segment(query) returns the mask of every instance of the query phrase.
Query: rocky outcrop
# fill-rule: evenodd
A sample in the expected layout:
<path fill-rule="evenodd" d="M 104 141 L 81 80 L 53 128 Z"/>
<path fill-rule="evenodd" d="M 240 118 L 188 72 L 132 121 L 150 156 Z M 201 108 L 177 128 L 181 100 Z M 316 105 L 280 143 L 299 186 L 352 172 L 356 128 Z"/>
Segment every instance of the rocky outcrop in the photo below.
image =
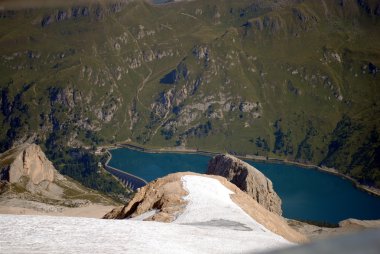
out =
<path fill-rule="evenodd" d="M 357 230 L 369 228 L 380 228 L 380 220 L 362 220 L 352 219 L 348 219 L 339 222 L 339 227 L 342 228 Z"/>
<path fill-rule="evenodd" d="M 207 178 L 212 178 L 217 180 L 234 194 L 229 194 L 233 202 L 239 206 L 246 214 L 272 232 L 281 236 L 290 241 L 299 243 L 307 241 L 307 238 L 298 233 L 287 225 L 285 219 L 278 215 L 269 211 L 262 206 L 255 200 L 224 178 L 219 176 L 204 175 L 188 172 L 180 173 L 171 174 L 163 178 L 160 178 L 139 189 L 134 198 L 125 206 L 116 208 L 105 215 L 103 218 L 108 219 L 134 219 L 147 221 L 170 222 L 176 223 L 176 219 L 181 217 L 188 204 L 185 198 L 189 193 L 183 186 L 183 177 L 191 175 L 200 176 Z M 202 214 L 202 210 L 196 212 Z"/>
<path fill-rule="evenodd" d="M 69 7 L 73 3 L 63 1 L 51 5 L 53 6 L 61 8 L 44 16 L 41 21 L 41 27 L 45 27 L 55 22 L 59 23 L 65 21 L 65 20 L 76 19 L 87 17 L 92 17 L 96 20 L 101 20 L 107 15 L 114 14 L 119 12 L 123 9 L 124 3 L 120 2 L 112 1 L 112 3 L 102 5 L 94 4 L 96 5 L 88 4 L 92 1 L 88 1 L 87 6 L 80 6 L 82 7 L 77 6 Z M 86 1 L 81 1 L 85 3 Z"/>
<path fill-rule="evenodd" d="M 64 176 L 59 173 L 45 155 L 39 146 L 35 144 L 25 143 L 12 149 L 0 154 L 0 212 L 11 213 L 24 212 L 29 213 L 51 212 L 51 209 L 44 209 L 48 206 L 60 210 L 68 208 L 74 208 L 83 207 L 95 203 L 110 205 L 114 205 L 115 202 L 95 191 L 87 188 L 70 178 Z M 36 205 L 29 206 L 30 202 Z"/>
<path fill-rule="evenodd" d="M 337 227 L 323 227 L 315 225 L 309 224 L 305 222 L 298 221 L 289 219 L 288 221 L 288 225 L 298 232 L 312 240 L 319 240 L 347 234 L 361 231 L 371 229 L 380 228 L 380 220 L 365 220 L 349 219 L 340 221 Z"/>
<path fill-rule="evenodd" d="M 222 176 L 245 192 L 264 207 L 270 211 L 280 215 L 282 214 L 281 204 L 281 200 L 275 191 L 274 191 L 272 182 L 259 171 L 257 169 L 241 160 L 230 155 L 217 155 L 209 162 L 207 174 Z"/>
<path fill-rule="evenodd" d="M 117 219 L 132 218 L 140 215 L 148 211 L 157 210 L 157 212 L 152 216 L 145 219 L 150 220 L 164 222 L 172 222 L 175 218 L 176 214 L 182 210 L 187 203 L 181 198 L 186 195 L 186 191 L 182 187 L 180 179 L 180 174 L 172 174 L 154 181 L 145 186 L 138 191 L 134 197 L 126 206 L 117 208 L 108 213 L 103 217 L 106 219 Z"/>
<path fill-rule="evenodd" d="M 39 146 L 34 144 L 26 144 L 16 148 L 15 148 L 13 153 L 9 154 L 1 154 L 0 159 L 3 163 L 1 170 L 1 179 L 7 181 L 11 183 L 16 183 L 20 181 L 22 177 L 27 177 L 32 184 L 37 185 L 45 181 L 49 182 L 53 182 L 55 178 L 56 171 L 52 163 L 48 160 L 43 152 Z"/>

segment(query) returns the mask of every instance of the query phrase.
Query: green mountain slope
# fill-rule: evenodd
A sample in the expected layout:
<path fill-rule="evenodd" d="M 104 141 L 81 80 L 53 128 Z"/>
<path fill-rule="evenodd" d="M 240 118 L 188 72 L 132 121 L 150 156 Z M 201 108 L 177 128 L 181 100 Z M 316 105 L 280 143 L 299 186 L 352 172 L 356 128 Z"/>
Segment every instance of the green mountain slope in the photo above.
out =
<path fill-rule="evenodd" d="M 374 0 L 295 1 L 290 0 L 268 1 L 263 0 L 198 1 L 153 6 L 143 1 L 133 1 L 129 3 L 108 3 L 102 2 L 79 6 L 14 11 L 4 10 L 0 15 L 1 151 L 9 148 L 13 143 L 31 139 L 42 143 L 78 146 L 129 140 L 152 146 L 181 146 L 243 154 L 253 154 L 319 164 L 334 167 L 368 184 L 380 185 L 379 133 L 380 129 L 379 111 L 380 25 L 380 1 Z"/>

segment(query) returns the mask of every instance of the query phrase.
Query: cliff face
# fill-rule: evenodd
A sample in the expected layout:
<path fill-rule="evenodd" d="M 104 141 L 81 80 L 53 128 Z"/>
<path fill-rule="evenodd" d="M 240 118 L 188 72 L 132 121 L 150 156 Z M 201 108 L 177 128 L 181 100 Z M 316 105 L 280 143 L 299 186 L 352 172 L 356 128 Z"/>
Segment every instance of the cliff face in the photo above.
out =
<path fill-rule="evenodd" d="M 45 155 L 42 151 L 40 147 L 34 144 L 26 146 L 17 156 L 9 168 L 9 182 L 13 183 L 19 181 L 22 176 L 27 176 L 33 184 L 38 184 L 44 181 L 53 182 L 55 177 L 56 171 L 52 163 L 47 159 Z"/>
<path fill-rule="evenodd" d="M 217 155 L 209 162 L 207 174 L 223 176 L 229 181 L 234 184 L 249 195 L 264 207 L 270 211 L 280 215 L 282 214 L 281 204 L 281 200 L 275 191 L 274 191 L 272 182 L 259 171 L 249 164 L 230 155 Z"/>
<path fill-rule="evenodd" d="M 34 144 L 25 144 L 1 155 L 0 158 L 3 162 L 1 170 L 1 179 L 7 181 L 11 183 L 16 183 L 20 181 L 22 177 L 27 177 L 32 184 L 37 185 L 45 181 L 52 183 L 55 180 L 56 171 L 52 163 L 48 160 L 43 152 L 39 146 Z"/>

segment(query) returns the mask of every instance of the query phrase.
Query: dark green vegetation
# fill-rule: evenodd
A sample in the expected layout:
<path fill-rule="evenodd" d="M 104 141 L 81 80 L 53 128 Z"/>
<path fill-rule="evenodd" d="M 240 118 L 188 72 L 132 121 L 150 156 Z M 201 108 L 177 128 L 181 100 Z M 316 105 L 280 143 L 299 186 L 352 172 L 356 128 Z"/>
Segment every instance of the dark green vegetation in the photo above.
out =
<path fill-rule="evenodd" d="M 17 141 L 24 141 L 29 138 L 45 144 L 52 133 L 57 133 L 57 138 L 66 147 L 77 147 L 130 140 L 150 146 L 182 146 L 217 151 L 227 151 L 237 154 L 253 154 L 331 166 L 368 184 L 380 185 L 379 141 L 380 123 L 379 87 L 380 49 L 380 0 L 308 0 L 203 1 L 199 0 L 155 7 L 142 1 L 134 1 L 128 4 L 98 4 L 50 9 L 2 11 L 0 15 L 0 95 L 1 152 Z"/>
<path fill-rule="evenodd" d="M 130 193 L 123 185 L 110 174 L 101 167 L 99 167 L 99 162 L 105 163 L 107 156 L 102 157 L 96 156 L 91 152 L 82 148 L 69 148 L 59 144 L 59 135 L 52 133 L 47 140 L 45 150 L 47 151 L 46 155 L 53 163 L 58 171 L 63 174 L 67 175 L 80 182 L 85 186 L 99 191 L 116 199 L 120 199 L 122 200 L 128 197 Z"/>

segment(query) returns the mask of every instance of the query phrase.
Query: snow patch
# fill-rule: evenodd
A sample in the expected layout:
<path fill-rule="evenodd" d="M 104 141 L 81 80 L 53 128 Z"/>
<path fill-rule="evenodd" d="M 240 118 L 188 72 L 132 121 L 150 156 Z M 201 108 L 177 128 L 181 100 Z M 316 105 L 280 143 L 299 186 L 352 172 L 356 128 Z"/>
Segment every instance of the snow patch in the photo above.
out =
<path fill-rule="evenodd" d="M 277 248 L 287 247 L 293 244 L 268 230 L 249 216 L 229 198 L 232 192 L 215 179 L 197 176 L 183 176 L 182 181 L 189 194 L 184 198 L 189 202 L 184 212 L 172 223 L 164 223 L 136 220 L 107 220 L 83 218 L 36 216 L 0 215 L 0 253 L 102 253 L 114 253 L 118 252 L 127 253 L 226 253 L 259 252 Z M 155 211 L 150 211 L 137 219 L 143 219 L 152 215 Z"/>
<path fill-rule="evenodd" d="M 200 176 L 188 175 L 182 177 L 184 188 L 190 193 L 184 198 L 188 203 L 184 211 L 173 223 L 192 225 L 190 224 L 216 227 L 215 226 L 217 221 L 220 222 L 219 227 L 223 228 L 227 228 L 231 230 L 235 230 L 242 227 L 246 230 L 248 229 L 256 236 L 251 241 L 257 241 L 257 246 L 269 247 L 275 243 L 282 244 L 282 243 L 287 244 L 291 242 L 265 228 L 241 209 L 237 204 L 232 201 L 230 195 L 234 193 L 223 185 L 216 179 Z M 266 239 L 271 239 L 268 241 L 263 241 L 264 237 Z"/>
<path fill-rule="evenodd" d="M 131 220 L 143 221 L 148 218 L 156 214 L 157 213 L 157 209 L 152 209 L 154 210 L 151 210 L 140 215 L 130 219 Z"/>

